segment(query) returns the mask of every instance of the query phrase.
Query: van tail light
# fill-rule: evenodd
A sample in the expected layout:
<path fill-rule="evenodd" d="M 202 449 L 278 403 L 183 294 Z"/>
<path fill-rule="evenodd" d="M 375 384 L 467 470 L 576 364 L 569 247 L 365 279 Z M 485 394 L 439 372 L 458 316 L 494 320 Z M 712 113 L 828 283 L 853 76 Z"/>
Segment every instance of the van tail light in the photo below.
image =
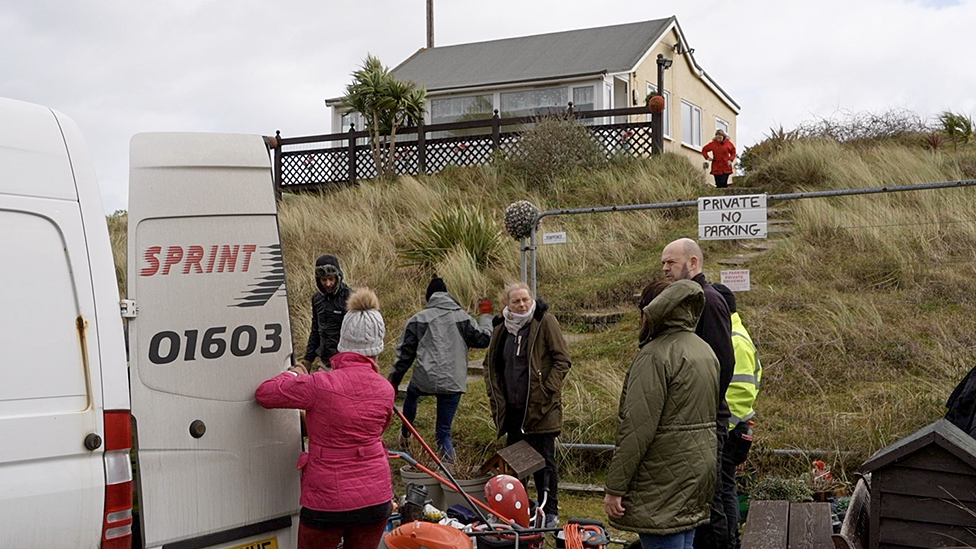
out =
<path fill-rule="evenodd" d="M 129 410 L 105 411 L 104 417 L 105 427 L 105 444 L 104 461 L 106 482 L 101 549 L 132 549 L 132 540 L 133 477 L 130 459 L 131 441 L 131 416 Z"/>

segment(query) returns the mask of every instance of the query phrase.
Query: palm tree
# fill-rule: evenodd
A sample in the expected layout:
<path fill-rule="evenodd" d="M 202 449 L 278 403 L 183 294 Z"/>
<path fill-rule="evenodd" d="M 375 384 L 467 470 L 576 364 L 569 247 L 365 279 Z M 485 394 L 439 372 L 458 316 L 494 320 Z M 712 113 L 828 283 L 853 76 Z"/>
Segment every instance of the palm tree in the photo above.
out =
<path fill-rule="evenodd" d="M 424 115 L 426 92 L 424 87 L 417 88 L 414 83 L 399 80 L 374 56 L 368 55 L 361 68 L 352 73 L 353 80 L 346 88 L 343 103 L 363 116 L 370 139 L 370 146 L 377 172 L 382 177 L 394 176 L 393 168 L 395 157 L 396 131 L 411 121 L 420 121 Z"/>

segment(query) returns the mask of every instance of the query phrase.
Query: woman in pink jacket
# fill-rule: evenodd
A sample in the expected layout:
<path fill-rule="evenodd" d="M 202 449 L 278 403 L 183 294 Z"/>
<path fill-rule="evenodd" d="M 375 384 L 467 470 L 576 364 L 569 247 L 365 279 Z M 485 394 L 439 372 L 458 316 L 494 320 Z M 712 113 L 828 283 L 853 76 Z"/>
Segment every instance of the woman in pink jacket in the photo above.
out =
<path fill-rule="evenodd" d="M 344 549 L 377 548 L 391 511 L 392 483 L 387 453 L 381 438 L 392 418 L 395 393 L 389 382 L 379 374 L 376 359 L 384 347 L 385 327 L 376 295 L 368 289 L 359 289 L 350 295 L 341 328 L 337 354 L 331 360 L 333 371 L 319 371 L 310 375 L 299 364 L 260 385 L 254 394 L 264 408 L 296 408 L 305 410 L 309 439 L 308 451 L 301 454 L 298 465 L 302 472 L 301 510 L 298 543 L 298 549 L 336 548 L 342 540 Z"/>
<path fill-rule="evenodd" d="M 723 130 L 719 129 L 715 133 L 713 140 L 703 147 L 702 152 L 703 157 L 707 160 L 709 159 L 708 152 L 712 153 L 711 173 L 714 177 L 717 188 L 727 188 L 729 176 L 733 173 L 733 162 L 736 156 L 736 150 L 734 145 Z"/>

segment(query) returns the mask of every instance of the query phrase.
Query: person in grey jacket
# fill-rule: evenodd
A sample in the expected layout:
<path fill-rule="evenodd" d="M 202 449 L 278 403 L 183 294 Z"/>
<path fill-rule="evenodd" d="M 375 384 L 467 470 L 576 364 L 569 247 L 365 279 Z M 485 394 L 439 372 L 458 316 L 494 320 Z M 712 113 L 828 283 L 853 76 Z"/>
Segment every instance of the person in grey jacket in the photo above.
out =
<path fill-rule="evenodd" d="M 426 293 L 427 306 L 408 321 L 397 348 L 397 360 L 388 379 L 396 389 L 411 365 L 416 363 L 403 405 L 404 416 L 411 424 L 415 418 L 419 401 L 423 396 L 436 395 L 437 407 L 435 434 L 441 455 L 447 462 L 453 462 L 455 453 L 451 437 L 452 422 L 462 396 L 467 387 L 468 347 L 483 348 L 488 346 L 492 331 L 491 302 L 483 299 L 479 305 L 481 318 L 477 323 L 448 292 L 443 279 L 435 276 L 428 286 Z M 406 446 L 410 434 L 405 425 L 401 432 L 401 447 Z"/>

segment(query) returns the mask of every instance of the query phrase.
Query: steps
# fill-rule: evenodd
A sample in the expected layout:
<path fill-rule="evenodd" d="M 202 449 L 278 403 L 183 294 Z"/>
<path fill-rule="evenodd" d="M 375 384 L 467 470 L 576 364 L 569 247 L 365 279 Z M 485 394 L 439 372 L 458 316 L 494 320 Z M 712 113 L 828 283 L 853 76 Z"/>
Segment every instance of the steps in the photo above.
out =
<path fill-rule="evenodd" d="M 739 241 L 738 246 L 744 249 L 744 252 L 731 255 L 717 260 L 717 265 L 737 267 L 745 267 L 753 260 L 763 255 L 774 248 L 778 237 L 788 236 L 794 233 L 794 222 L 789 218 L 790 210 L 785 207 L 767 208 L 767 239 L 760 239 Z M 736 195 L 745 193 L 732 193 Z"/>

